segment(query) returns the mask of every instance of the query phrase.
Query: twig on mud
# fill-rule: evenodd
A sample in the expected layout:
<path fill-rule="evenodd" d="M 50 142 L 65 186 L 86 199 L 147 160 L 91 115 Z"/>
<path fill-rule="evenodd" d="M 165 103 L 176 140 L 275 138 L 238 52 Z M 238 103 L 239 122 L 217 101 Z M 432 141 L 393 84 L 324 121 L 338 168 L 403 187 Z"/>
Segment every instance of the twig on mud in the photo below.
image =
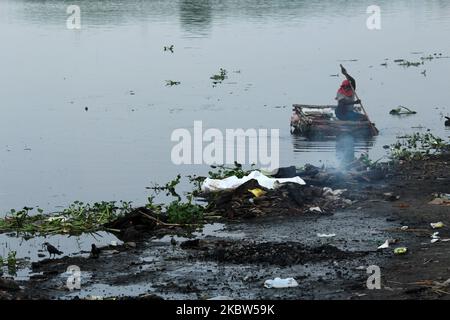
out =
<path fill-rule="evenodd" d="M 114 233 L 119 233 L 122 231 L 119 229 L 110 228 L 106 228 L 103 230 L 108 231 Z"/>
<path fill-rule="evenodd" d="M 144 217 L 155 222 L 157 225 L 161 225 L 167 227 L 175 227 L 192 226 L 197 226 L 200 224 L 180 224 L 166 223 L 145 213 L 141 211 L 138 212 Z"/>
<path fill-rule="evenodd" d="M 424 233 L 428 234 L 429 232 L 429 230 L 425 229 L 410 229 L 402 230 L 399 228 L 390 228 L 388 229 L 384 229 L 384 231 L 389 232 L 411 232 Z"/>
<path fill-rule="evenodd" d="M 425 280 L 409 283 L 402 283 L 400 282 L 387 280 L 387 282 L 404 285 L 416 285 L 431 289 L 431 291 L 437 294 L 439 294 L 450 295 L 450 293 L 446 291 L 442 290 L 442 288 L 446 288 L 450 284 L 450 280 L 448 280 L 442 283 L 436 281 L 430 280 Z"/>
<path fill-rule="evenodd" d="M 205 216 L 204 219 L 212 219 L 210 220 L 216 219 L 220 219 L 224 217 L 220 216 L 214 215 L 216 216 L 210 215 L 212 216 Z"/>

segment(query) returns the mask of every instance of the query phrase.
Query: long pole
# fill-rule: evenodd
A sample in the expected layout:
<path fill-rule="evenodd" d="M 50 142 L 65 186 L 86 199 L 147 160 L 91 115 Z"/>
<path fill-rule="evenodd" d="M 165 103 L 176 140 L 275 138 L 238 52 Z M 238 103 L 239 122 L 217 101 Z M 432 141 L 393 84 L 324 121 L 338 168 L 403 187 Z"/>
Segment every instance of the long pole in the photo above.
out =
<path fill-rule="evenodd" d="M 379 131 L 378 130 L 373 124 L 370 120 L 368 115 L 362 103 L 363 102 L 360 102 L 361 107 L 363 111 L 369 122 L 372 132 L 374 135 L 378 135 Z M 350 86 L 355 95 L 356 99 L 361 101 L 358 96 L 358 95 L 355 89 L 354 89 L 352 84 L 350 80 Z M 346 69 L 341 65 L 343 64 L 340 64 L 341 68 L 342 68 Z"/>

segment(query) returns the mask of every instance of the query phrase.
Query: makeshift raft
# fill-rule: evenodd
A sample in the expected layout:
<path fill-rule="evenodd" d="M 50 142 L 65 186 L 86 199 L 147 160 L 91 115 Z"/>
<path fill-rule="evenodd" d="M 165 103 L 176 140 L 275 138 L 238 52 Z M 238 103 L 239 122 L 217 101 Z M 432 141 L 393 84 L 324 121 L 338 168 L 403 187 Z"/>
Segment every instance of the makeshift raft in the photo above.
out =
<path fill-rule="evenodd" d="M 367 121 L 346 121 L 338 120 L 335 115 L 335 110 L 337 106 L 331 105 L 309 105 L 293 104 L 293 114 L 291 118 L 291 133 L 300 135 L 308 139 L 319 139 L 334 138 L 343 134 L 350 134 L 359 137 L 372 137 L 378 134 L 378 130 L 373 130 L 372 126 L 376 125 Z"/>

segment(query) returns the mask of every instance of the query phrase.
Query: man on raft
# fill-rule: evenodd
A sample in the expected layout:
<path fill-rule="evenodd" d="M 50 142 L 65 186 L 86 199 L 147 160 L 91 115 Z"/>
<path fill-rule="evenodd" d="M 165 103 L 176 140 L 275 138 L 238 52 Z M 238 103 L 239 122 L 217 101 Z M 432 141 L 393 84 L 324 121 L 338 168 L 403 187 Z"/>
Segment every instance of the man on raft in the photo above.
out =
<path fill-rule="evenodd" d="M 366 121 L 369 119 L 363 114 L 358 112 L 354 110 L 354 105 L 361 103 L 361 100 L 356 99 L 354 90 L 356 90 L 356 83 L 355 79 L 348 74 L 345 68 L 341 64 L 341 73 L 347 78 L 342 83 L 338 91 L 337 90 L 336 100 L 338 101 L 338 105 L 335 111 L 336 116 L 339 120 L 348 121 Z"/>

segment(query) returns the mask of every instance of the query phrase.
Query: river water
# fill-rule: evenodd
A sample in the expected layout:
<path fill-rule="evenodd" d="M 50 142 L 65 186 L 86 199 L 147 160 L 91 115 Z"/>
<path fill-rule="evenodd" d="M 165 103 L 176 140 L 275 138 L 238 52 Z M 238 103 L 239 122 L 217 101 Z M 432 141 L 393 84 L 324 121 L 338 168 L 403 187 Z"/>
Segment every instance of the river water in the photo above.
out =
<path fill-rule="evenodd" d="M 74 201 L 127 200 L 142 204 L 149 194 L 145 187 L 171 180 L 177 174 L 207 174 L 208 165 L 175 165 L 171 159 L 171 133 L 178 128 L 192 129 L 195 121 L 202 121 L 203 128 L 234 129 L 280 129 L 280 165 L 336 165 L 336 145 L 333 141 L 307 142 L 290 135 L 289 122 L 292 103 L 332 104 L 342 77 L 331 76 L 339 73 L 339 63 L 343 63 L 358 82 L 358 93 L 381 134 L 375 140 L 356 142 L 355 153 L 367 152 L 375 160 L 386 154 L 382 146 L 394 142 L 397 135 L 429 128 L 437 135 L 447 138 L 443 116 L 450 114 L 449 91 L 450 58 L 450 1 L 378 1 L 381 11 L 381 30 L 369 30 L 366 25 L 368 1 L 218 0 L 174 0 L 170 1 L 120 0 L 101 1 L 85 0 L 1 0 L 0 5 L 0 214 L 12 208 L 38 205 L 48 210 L 55 210 Z M 67 6 L 76 4 L 80 7 L 81 29 L 67 29 Z M 389 115 L 389 111 L 400 104 L 417 110 L 417 115 L 402 118 Z M 394 59 L 417 61 L 430 54 L 441 59 L 434 59 L 419 66 L 406 68 L 394 63 Z M 214 87 L 211 78 L 221 68 L 226 69 L 228 78 Z M 166 86 L 166 80 L 179 81 L 180 85 Z M 173 53 L 162 48 L 174 44 Z"/>

